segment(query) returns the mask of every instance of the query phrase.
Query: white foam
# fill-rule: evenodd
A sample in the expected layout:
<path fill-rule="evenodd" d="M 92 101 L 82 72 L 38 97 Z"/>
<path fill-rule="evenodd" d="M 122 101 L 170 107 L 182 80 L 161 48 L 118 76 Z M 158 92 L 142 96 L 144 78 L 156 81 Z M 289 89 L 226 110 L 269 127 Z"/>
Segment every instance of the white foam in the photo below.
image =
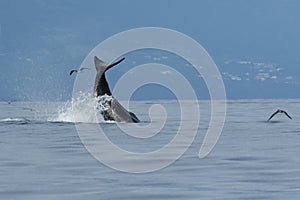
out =
<path fill-rule="evenodd" d="M 57 116 L 51 119 L 48 120 L 52 121 L 65 122 L 69 122 L 78 123 L 76 122 L 85 123 L 99 123 L 104 122 L 103 118 L 100 114 L 102 109 L 107 109 L 101 102 L 106 102 L 111 100 L 105 98 L 108 98 L 106 97 L 102 97 L 102 96 L 97 98 L 92 95 L 93 94 L 87 93 L 80 93 L 77 98 L 73 99 L 72 100 L 71 102 L 67 102 L 57 110 Z"/>
<path fill-rule="evenodd" d="M 97 107 L 98 105 L 97 109 L 99 109 L 101 111 L 106 111 L 110 108 L 112 99 L 113 99 L 113 97 L 105 94 L 106 95 L 104 95 L 97 97 Z"/>
<path fill-rule="evenodd" d="M 0 122 L 21 122 L 28 121 L 24 118 L 3 118 L 5 119 L 0 119 Z"/>

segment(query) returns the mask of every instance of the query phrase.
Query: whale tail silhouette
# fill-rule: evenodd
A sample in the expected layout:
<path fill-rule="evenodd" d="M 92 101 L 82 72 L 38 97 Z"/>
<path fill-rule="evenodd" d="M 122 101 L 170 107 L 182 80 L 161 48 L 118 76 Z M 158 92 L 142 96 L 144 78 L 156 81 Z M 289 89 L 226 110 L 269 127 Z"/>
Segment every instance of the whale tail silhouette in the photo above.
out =
<path fill-rule="evenodd" d="M 107 94 L 108 95 L 112 95 L 111 91 L 110 91 L 108 83 L 105 76 L 105 72 L 116 65 L 123 61 L 125 58 L 120 59 L 120 60 L 109 65 L 103 61 L 101 60 L 96 56 L 94 56 L 94 62 L 97 73 L 95 82 L 94 87 L 94 92 L 96 96 L 99 96 Z"/>

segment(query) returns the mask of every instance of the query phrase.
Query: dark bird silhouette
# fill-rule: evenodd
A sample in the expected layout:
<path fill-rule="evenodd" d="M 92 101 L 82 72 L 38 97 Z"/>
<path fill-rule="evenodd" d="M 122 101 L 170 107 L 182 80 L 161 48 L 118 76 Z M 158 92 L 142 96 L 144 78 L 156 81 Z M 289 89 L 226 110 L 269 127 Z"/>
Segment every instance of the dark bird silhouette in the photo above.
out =
<path fill-rule="evenodd" d="M 77 70 L 72 70 L 70 71 L 70 75 L 74 74 L 72 73 L 78 73 L 76 74 L 83 72 L 85 70 L 90 69 L 88 68 L 81 68 Z"/>
<path fill-rule="evenodd" d="M 284 113 L 289 119 L 293 119 L 292 118 L 286 111 L 279 109 L 271 115 L 267 121 L 271 120 L 275 115 L 279 113 Z"/>

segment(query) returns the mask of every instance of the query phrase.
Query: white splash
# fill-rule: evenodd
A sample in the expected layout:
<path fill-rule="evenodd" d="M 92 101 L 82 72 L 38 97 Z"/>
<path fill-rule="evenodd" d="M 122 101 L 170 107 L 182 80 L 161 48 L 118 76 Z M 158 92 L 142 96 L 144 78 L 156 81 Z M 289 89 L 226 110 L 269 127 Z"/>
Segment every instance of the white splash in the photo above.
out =
<path fill-rule="evenodd" d="M 97 97 L 97 109 L 101 112 L 107 111 L 111 106 L 111 102 L 113 98 L 114 97 L 104 94 L 106 95 L 104 95 Z"/>
<path fill-rule="evenodd" d="M 79 93 L 78 97 L 74 98 L 71 102 L 69 101 L 59 108 L 57 113 L 57 117 L 53 119 L 49 119 L 52 121 L 64 122 L 83 123 L 97 123 L 104 122 L 102 115 L 100 114 L 102 110 L 106 109 L 105 104 L 102 102 L 108 102 L 109 100 L 110 99 L 105 99 L 105 97 L 99 97 L 97 98 L 93 95 L 89 93 Z M 103 99 L 101 102 L 101 98 Z"/>

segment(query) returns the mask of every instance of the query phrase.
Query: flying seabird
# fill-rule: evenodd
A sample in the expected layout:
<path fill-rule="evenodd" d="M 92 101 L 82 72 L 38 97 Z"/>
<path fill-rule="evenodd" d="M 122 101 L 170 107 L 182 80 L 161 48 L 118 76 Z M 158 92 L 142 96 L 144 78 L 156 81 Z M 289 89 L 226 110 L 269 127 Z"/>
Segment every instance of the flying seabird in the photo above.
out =
<path fill-rule="evenodd" d="M 271 120 L 277 113 L 284 113 L 288 118 L 292 119 L 291 115 L 290 117 L 289 115 L 286 111 L 279 109 L 271 115 L 267 121 Z"/>
<path fill-rule="evenodd" d="M 83 68 L 85 67 L 81 68 L 77 70 L 71 70 L 70 73 L 71 76 L 74 72 L 78 74 L 79 73 L 84 72 L 82 71 L 86 70 L 90 68 Z"/>

